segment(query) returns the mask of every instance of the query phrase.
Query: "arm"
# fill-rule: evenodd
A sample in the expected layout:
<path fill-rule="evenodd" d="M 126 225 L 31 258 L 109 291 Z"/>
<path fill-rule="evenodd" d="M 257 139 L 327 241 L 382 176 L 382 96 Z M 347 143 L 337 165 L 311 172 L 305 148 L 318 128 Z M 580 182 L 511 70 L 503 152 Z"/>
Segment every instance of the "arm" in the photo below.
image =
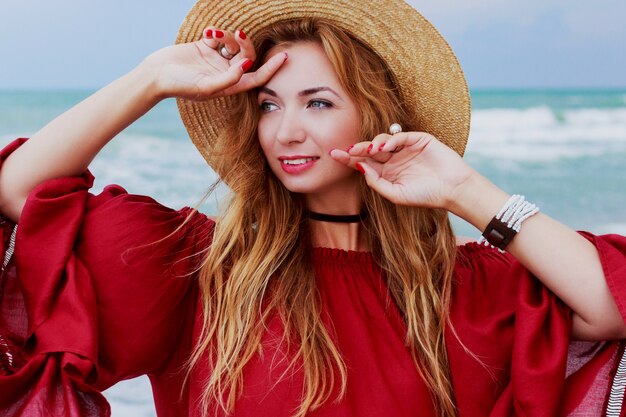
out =
<path fill-rule="evenodd" d="M 5 162 L 0 174 L 0 210 L 14 222 L 18 220 L 27 197 L 31 190 L 37 185 L 49 179 L 67 176 L 73 176 L 82 173 L 97 154 L 112 138 L 155 105 L 158 101 L 154 83 L 146 73 L 146 68 L 140 66 L 88 98 L 51 122 L 13 153 Z"/>
<path fill-rule="evenodd" d="M 245 70 L 256 57 L 252 41 L 226 32 L 221 39 L 231 51 L 241 51 L 233 58 L 227 61 L 215 49 L 218 44 L 214 30 L 209 37 L 205 36 L 199 41 L 164 48 L 147 57 L 137 68 L 91 96 L 51 122 L 7 158 L 0 173 L 0 212 L 17 223 L 28 195 L 38 184 L 53 178 L 81 174 L 101 149 L 120 132 L 144 114 L 162 99 L 168 97 L 179 97 L 198 100 L 233 94 L 253 88 L 266 82 L 286 59 L 286 54 L 276 54 L 254 73 L 244 74 Z"/>
<path fill-rule="evenodd" d="M 606 282 L 598 254 L 593 244 L 579 234 L 544 214 L 539 213 L 525 220 L 520 231 L 506 249 L 573 310 L 573 338 L 587 340 L 599 340 L 626 338 L 626 328 Z M 475 226 L 479 230 L 484 230 L 491 219 L 501 208 L 510 196 L 475 171 L 458 189 L 449 206 L 449 210 Z"/>
<path fill-rule="evenodd" d="M 370 142 L 362 142 L 347 151 L 334 150 L 331 154 L 337 161 L 356 168 L 357 163 L 363 168 L 368 185 L 396 204 L 447 209 L 475 226 L 482 231 L 503 206 L 509 196 L 465 163 L 460 156 L 429 134 L 417 132 L 408 132 L 392 135 L 380 134 Z M 574 231 L 540 213 L 526 220 L 518 234 L 507 248 L 512 255 L 573 310 L 573 337 L 588 340 L 606 340 L 626 337 L 626 328 L 608 287 L 597 251 L 591 243 Z M 402 150 L 394 153 L 389 152 L 397 147 Z M 372 151 L 368 152 L 371 143 Z"/>

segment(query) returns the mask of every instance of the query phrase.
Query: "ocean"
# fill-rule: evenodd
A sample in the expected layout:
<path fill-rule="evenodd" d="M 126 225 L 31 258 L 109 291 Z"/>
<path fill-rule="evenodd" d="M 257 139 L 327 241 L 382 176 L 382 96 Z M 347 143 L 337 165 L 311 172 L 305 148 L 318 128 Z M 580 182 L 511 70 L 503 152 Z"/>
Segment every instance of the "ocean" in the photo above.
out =
<path fill-rule="evenodd" d="M 575 229 L 601 233 L 626 234 L 626 89 L 606 90 L 472 90 L 472 122 L 469 143 L 465 156 L 467 162 L 507 192 L 522 194 L 540 207 L 542 211 Z M 129 192 L 149 195 L 169 207 L 195 206 L 216 177 L 187 138 L 173 100 L 166 100 L 122 133 L 99 154 L 90 167 L 96 178 L 94 193 L 111 183 L 122 184 Z M 0 146 L 16 138 L 32 135 L 50 120 L 89 95 L 90 91 L 0 91 Z M 154 416 L 149 385 L 146 378 L 138 378 L 117 385 L 104 393 L 111 403 L 114 417 Z M 479 232 L 461 220 L 453 217 L 453 224 L 458 234 L 475 238 L 479 237 Z M 226 190 L 221 190 L 215 198 L 208 199 L 200 209 L 208 213 L 215 213 L 219 198 Z"/>

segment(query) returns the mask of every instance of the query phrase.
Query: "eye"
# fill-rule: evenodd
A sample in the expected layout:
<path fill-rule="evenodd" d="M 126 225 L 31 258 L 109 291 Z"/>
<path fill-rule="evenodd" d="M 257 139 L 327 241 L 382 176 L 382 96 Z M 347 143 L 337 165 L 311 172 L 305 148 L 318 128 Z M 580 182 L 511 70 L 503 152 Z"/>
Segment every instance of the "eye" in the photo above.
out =
<path fill-rule="evenodd" d="M 312 108 L 318 109 L 325 108 L 329 108 L 333 107 L 333 103 L 323 100 L 311 100 L 308 105 Z"/>
<path fill-rule="evenodd" d="M 260 104 L 260 108 L 261 112 L 265 113 L 273 111 L 277 109 L 278 107 L 273 103 L 266 101 L 265 101 Z"/>

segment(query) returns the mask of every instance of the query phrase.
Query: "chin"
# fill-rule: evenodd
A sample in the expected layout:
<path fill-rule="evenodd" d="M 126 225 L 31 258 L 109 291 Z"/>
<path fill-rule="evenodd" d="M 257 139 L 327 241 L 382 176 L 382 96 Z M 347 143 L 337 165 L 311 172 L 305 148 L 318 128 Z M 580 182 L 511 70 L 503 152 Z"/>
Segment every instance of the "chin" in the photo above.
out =
<path fill-rule="evenodd" d="M 282 184 L 289 192 L 301 194 L 310 194 L 319 192 L 320 190 L 312 184 L 299 184 L 292 181 L 281 181 Z"/>
<path fill-rule="evenodd" d="M 296 193 L 307 193 L 311 191 L 317 184 L 312 177 L 298 176 L 291 176 L 284 173 L 280 168 L 276 169 L 272 168 L 272 172 L 274 176 L 282 185 L 286 189 L 291 192 Z"/>
<path fill-rule="evenodd" d="M 343 172 L 325 172 L 326 175 L 320 175 L 320 171 L 316 172 L 309 172 L 303 175 L 292 176 L 284 173 L 280 167 L 271 167 L 274 175 L 283 186 L 290 192 L 300 194 L 322 194 L 333 191 L 338 187 L 348 190 L 358 190 L 358 179 L 360 174 L 348 168 Z"/>
<path fill-rule="evenodd" d="M 300 194 L 317 195 L 322 196 L 326 194 L 333 195 L 337 195 L 337 192 L 343 193 L 347 196 L 353 192 L 358 192 L 358 181 L 352 181 L 359 178 L 356 174 L 350 178 L 327 179 L 326 181 L 311 181 L 310 179 L 302 178 L 279 178 L 283 186 L 290 192 Z"/>

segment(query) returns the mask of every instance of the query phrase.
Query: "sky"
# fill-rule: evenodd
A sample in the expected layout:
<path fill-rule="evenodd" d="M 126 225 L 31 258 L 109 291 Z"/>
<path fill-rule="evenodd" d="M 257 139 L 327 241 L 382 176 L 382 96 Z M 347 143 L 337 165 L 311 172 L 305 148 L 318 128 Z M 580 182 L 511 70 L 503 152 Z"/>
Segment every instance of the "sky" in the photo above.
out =
<path fill-rule="evenodd" d="M 626 82 L 626 0 L 409 0 L 411 4 L 433 23 L 448 41 L 459 58 L 471 89 L 582 88 L 625 88 Z M 52 2 L 41 0 L 0 0 L 0 89 L 94 89 L 105 85 L 130 70 L 152 51 L 171 44 L 185 15 L 194 4 L 193 0 L 58 0 Z"/>

